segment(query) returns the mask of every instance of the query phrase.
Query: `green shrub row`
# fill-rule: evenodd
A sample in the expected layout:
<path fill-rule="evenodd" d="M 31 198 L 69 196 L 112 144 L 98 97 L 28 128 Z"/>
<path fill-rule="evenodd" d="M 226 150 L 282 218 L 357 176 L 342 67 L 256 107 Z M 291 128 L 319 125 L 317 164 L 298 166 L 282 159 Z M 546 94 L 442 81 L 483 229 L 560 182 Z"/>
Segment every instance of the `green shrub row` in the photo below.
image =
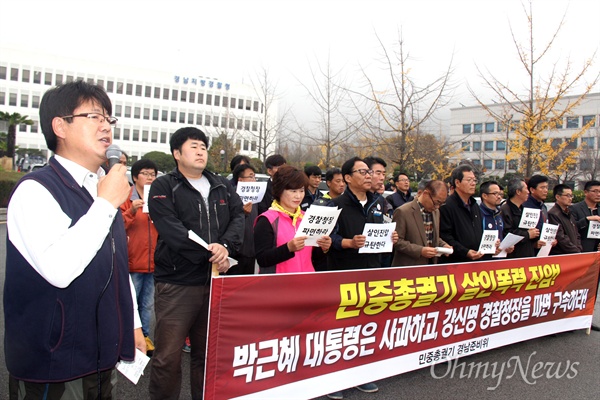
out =
<path fill-rule="evenodd" d="M 8 204 L 9 197 L 14 187 L 18 181 L 24 174 L 24 173 L 9 171 L 0 170 L 0 208 L 5 208 Z"/>

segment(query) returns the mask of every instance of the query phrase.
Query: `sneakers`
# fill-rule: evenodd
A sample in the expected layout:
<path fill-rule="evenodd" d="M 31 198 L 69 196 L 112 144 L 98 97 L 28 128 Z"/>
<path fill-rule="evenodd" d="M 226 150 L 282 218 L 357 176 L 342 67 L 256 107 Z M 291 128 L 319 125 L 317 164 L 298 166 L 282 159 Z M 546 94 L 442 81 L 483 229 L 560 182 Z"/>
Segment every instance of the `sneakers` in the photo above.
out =
<path fill-rule="evenodd" d="M 374 393 L 378 391 L 379 390 L 377 385 L 373 383 L 367 383 L 362 385 L 356 386 L 356 389 L 366 393 Z"/>
<path fill-rule="evenodd" d="M 155 347 L 151 339 L 147 336 L 145 336 L 146 348 L 146 353 L 149 357 L 152 356 L 153 352 L 155 349 Z"/>
<path fill-rule="evenodd" d="M 341 391 L 340 391 L 332 393 L 326 395 L 330 399 L 338 400 L 342 400 L 344 398 L 343 396 L 343 392 Z"/>
<path fill-rule="evenodd" d="M 191 351 L 191 345 L 189 337 L 186 337 L 184 345 L 182 349 L 183 352 L 190 353 Z"/>

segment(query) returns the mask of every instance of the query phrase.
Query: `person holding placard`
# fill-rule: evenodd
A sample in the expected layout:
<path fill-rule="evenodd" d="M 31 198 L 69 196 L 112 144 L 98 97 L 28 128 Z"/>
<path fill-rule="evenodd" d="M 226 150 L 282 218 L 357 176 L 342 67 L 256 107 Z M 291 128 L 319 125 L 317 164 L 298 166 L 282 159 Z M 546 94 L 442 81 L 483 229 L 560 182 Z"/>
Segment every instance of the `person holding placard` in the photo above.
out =
<path fill-rule="evenodd" d="M 504 222 L 504 235 L 510 233 L 524 237 L 524 239 L 517 243 L 513 252 L 508 255 L 508 258 L 534 257 L 538 242 L 539 244 L 546 244 L 542 241 L 538 241 L 540 234 L 540 230 L 535 227 L 527 229 L 519 227 L 523 213 L 523 206 L 529 195 L 529 191 L 527 185 L 523 179 L 519 178 L 515 178 L 509 181 L 508 188 L 508 194 L 509 200 L 500 207 L 501 214 Z"/>
<path fill-rule="evenodd" d="M 554 206 L 549 211 L 549 223 L 559 226 L 556 236 L 556 245 L 551 249 L 550 254 L 569 254 L 582 252 L 582 248 L 580 238 L 573 215 L 570 211 L 573 196 L 571 188 L 563 184 L 559 184 L 554 187 L 553 192 L 556 202 Z"/>
<path fill-rule="evenodd" d="M 590 237 L 590 225 L 594 223 L 600 224 L 600 219 L 598 205 L 600 202 L 600 181 L 593 180 L 587 182 L 584 187 L 584 191 L 585 197 L 582 201 L 572 205 L 570 209 L 574 217 L 576 225 L 579 231 L 583 252 L 594 252 L 600 250 L 600 238 L 594 237 Z"/>
<path fill-rule="evenodd" d="M 151 355 L 154 350 L 154 345 L 150 337 L 150 328 L 151 318 L 154 311 L 154 253 L 158 237 L 157 232 L 147 210 L 143 210 L 146 203 L 144 195 L 148 193 L 151 184 L 157 176 L 158 167 L 152 160 L 142 159 L 135 162 L 131 168 L 131 176 L 134 183 L 128 200 L 120 206 L 124 222 L 128 240 L 129 272 L 135 288 L 140 316 L 142 324 L 142 329 L 146 342 L 147 355 Z"/>
<path fill-rule="evenodd" d="M 548 194 L 549 186 L 549 177 L 542 175 L 534 175 L 527 180 L 527 188 L 529 192 L 528 198 L 523 204 L 523 208 L 528 208 L 540 210 L 540 214 L 537 223 L 536 228 L 541 231 L 543 223 L 548 223 L 548 210 L 544 202 L 545 202 Z M 537 248 L 543 247 L 538 245 Z"/>
<path fill-rule="evenodd" d="M 285 165 L 279 168 L 273 176 L 272 194 L 273 200 L 271 207 L 257 218 L 254 225 L 254 241 L 256 257 L 261 273 L 315 272 L 311 259 L 312 247 L 305 244 L 307 236 L 295 236 L 304 214 L 300 206 L 304 196 L 308 178 L 303 172 L 294 167 Z M 316 242 L 324 252 L 328 251 L 331 245 L 331 237 L 322 235 Z"/>

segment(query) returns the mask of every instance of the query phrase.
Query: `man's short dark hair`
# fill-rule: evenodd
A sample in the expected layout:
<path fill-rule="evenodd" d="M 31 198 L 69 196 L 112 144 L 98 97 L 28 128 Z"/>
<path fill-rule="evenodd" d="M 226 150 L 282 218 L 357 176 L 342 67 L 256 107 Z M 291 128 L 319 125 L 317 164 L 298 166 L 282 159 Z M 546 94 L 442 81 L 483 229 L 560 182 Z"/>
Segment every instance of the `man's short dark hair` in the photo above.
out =
<path fill-rule="evenodd" d="M 135 182 L 141 170 L 146 169 L 153 169 L 156 175 L 157 172 L 158 174 L 158 169 L 157 164 L 153 161 L 149 159 L 141 159 L 137 161 L 131 166 L 131 177 L 135 184 Z"/>
<path fill-rule="evenodd" d="M 363 159 L 363 160 L 367 165 L 369 169 L 372 169 L 373 165 L 378 164 L 380 164 L 384 166 L 385 167 L 387 167 L 387 164 L 382 158 L 374 156 L 370 156 Z"/>
<path fill-rule="evenodd" d="M 234 169 L 232 173 L 233 177 L 232 178 L 232 184 L 237 185 L 239 178 L 241 174 L 248 169 L 252 170 L 255 174 L 257 172 L 256 171 L 254 167 L 250 164 L 238 164 Z"/>
<path fill-rule="evenodd" d="M 307 166 L 303 169 L 308 178 L 309 177 L 314 175 L 315 176 L 320 176 L 322 175 L 322 171 L 321 170 L 318 166 L 312 165 L 311 166 Z"/>
<path fill-rule="evenodd" d="M 456 188 L 456 179 L 460 182 L 463 180 L 465 171 L 466 172 L 474 172 L 473 168 L 469 165 L 466 164 L 460 165 L 452 171 L 451 178 L 451 185 Z"/>
<path fill-rule="evenodd" d="M 338 168 L 333 168 L 326 171 L 325 178 L 326 181 L 331 182 L 334 178 L 335 175 L 342 174 L 342 171 Z"/>
<path fill-rule="evenodd" d="M 354 167 L 355 162 L 364 162 L 364 160 L 359 157 L 356 156 L 349 159 L 345 161 L 341 168 L 342 174 L 344 180 L 345 182 L 345 176 L 347 175 L 351 175 Z"/>
<path fill-rule="evenodd" d="M 518 189 L 519 190 L 526 186 L 524 179 L 520 178 L 513 178 L 508 182 L 507 189 L 507 195 L 509 199 L 513 198 L 516 194 Z"/>
<path fill-rule="evenodd" d="M 208 149 L 209 144 L 209 140 L 203 131 L 195 127 L 185 127 L 181 128 L 174 132 L 170 140 L 170 149 L 173 155 L 175 150 L 181 151 L 182 146 L 188 139 L 199 140 L 203 142 Z"/>
<path fill-rule="evenodd" d="M 485 194 L 489 194 L 489 187 L 493 185 L 497 185 L 502 192 L 504 190 L 502 186 L 496 181 L 490 180 L 491 181 L 486 181 L 480 184 L 480 195 Z"/>
<path fill-rule="evenodd" d="M 272 192 L 273 198 L 279 202 L 282 194 L 285 189 L 290 190 L 304 188 L 305 190 L 308 184 L 308 179 L 305 173 L 294 167 L 289 165 L 285 165 L 280 168 L 277 171 L 273 176 Z"/>
<path fill-rule="evenodd" d="M 282 155 L 278 154 L 273 154 L 266 158 L 265 162 L 264 162 L 266 169 L 270 169 L 274 167 L 279 167 L 285 164 L 286 164 L 286 160 Z"/>
<path fill-rule="evenodd" d="M 537 186 L 542 183 L 545 183 L 549 181 L 549 177 L 542 175 L 534 175 L 527 180 L 527 185 L 528 189 L 537 189 Z"/>
<path fill-rule="evenodd" d="M 48 149 L 55 152 L 57 144 L 57 138 L 52 126 L 52 122 L 55 117 L 60 117 L 69 115 L 73 115 L 75 109 L 79 107 L 85 102 L 92 102 L 97 103 L 110 117 L 112 114 L 112 105 L 110 100 L 103 87 L 98 85 L 88 83 L 85 81 L 80 80 L 59 85 L 46 91 L 41 100 L 39 109 L 40 121 L 40 125 L 45 138 Z M 71 123 L 73 118 L 65 118 L 66 123 Z"/>
<path fill-rule="evenodd" d="M 237 154 L 231 159 L 230 164 L 230 170 L 233 171 L 239 164 L 243 162 L 246 164 L 250 164 L 252 162 L 251 161 L 249 157 L 245 155 Z"/>
<path fill-rule="evenodd" d="M 555 197 L 558 195 L 562 195 L 565 190 L 572 190 L 571 187 L 565 184 L 557 184 L 553 189 L 553 197 Z"/>
<path fill-rule="evenodd" d="M 591 187 L 598 186 L 600 186 L 600 181 L 595 180 L 591 180 L 591 181 L 586 182 L 584 186 L 584 191 L 587 191 L 591 189 Z"/>

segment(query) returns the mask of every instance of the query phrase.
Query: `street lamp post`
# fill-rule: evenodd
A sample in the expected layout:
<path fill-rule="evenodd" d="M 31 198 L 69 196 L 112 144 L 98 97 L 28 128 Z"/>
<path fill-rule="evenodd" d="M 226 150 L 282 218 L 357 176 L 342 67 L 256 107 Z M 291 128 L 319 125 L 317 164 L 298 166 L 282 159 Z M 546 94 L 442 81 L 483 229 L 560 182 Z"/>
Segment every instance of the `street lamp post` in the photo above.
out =
<path fill-rule="evenodd" d="M 220 155 L 222 163 L 222 170 L 224 174 L 226 172 L 225 163 L 225 150 L 221 149 L 220 151 Z"/>

